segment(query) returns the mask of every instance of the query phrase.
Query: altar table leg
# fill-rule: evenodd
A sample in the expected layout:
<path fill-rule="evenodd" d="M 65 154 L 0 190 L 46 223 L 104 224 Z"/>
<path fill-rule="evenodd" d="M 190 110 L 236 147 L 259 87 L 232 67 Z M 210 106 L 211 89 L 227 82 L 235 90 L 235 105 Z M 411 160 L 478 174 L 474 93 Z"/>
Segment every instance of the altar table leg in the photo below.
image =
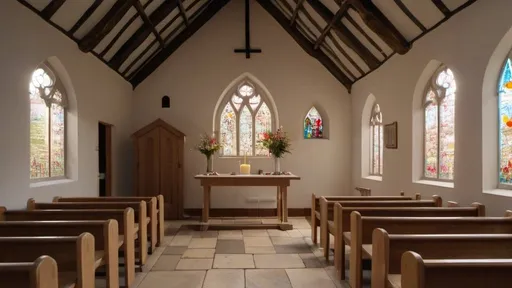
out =
<path fill-rule="evenodd" d="M 211 186 L 203 186 L 203 201 L 202 218 L 202 222 L 207 223 L 208 223 L 209 219 L 210 199 Z"/>
<path fill-rule="evenodd" d="M 287 187 L 285 186 L 283 186 L 279 189 L 281 190 L 282 212 L 282 222 L 288 222 L 288 217 L 287 198 Z"/>
<path fill-rule="evenodd" d="M 277 195 L 276 199 L 277 203 L 277 215 L 278 221 L 282 221 L 282 202 L 280 190 L 280 188 L 278 185 L 277 190 Z"/>

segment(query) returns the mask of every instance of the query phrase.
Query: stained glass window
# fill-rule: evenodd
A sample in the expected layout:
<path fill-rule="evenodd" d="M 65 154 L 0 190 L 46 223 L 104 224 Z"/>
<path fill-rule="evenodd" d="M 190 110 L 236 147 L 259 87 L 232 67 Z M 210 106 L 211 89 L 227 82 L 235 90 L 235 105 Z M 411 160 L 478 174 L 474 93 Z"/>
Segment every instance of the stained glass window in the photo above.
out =
<path fill-rule="evenodd" d="M 377 175 L 381 176 L 383 169 L 383 134 L 382 115 L 379 104 L 374 104 L 370 120 L 370 175 Z"/>
<path fill-rule="evenodd" d="M 449 68 L 442 66 L 438 70 L 432 77 L 426 90 L 424 102 L 424 178 L 436 179 L 452 181 L 454 172 L 455 146 L 455 110 L 456 82 L 453 73 Z"/>
<path fill-rule="evenodd" d="M 499 129 L 500 131 L 499 136 L 499 184 L 512 184 L 512 64 L 510 59 L 507 59 L 504 65 L 499 83 L 498 91 L 499 101 Z"/>
<path fill-rule="evenodd" d="M 220 141 L 223 146 L 221 156 L 269 156 L 268 150 L 263 147 L 259 141 L 265 131 L 272 130 L 272 113 L 267 103 L 264 96 L 260 95 L 255 87 L 249 81 L 244 81 L 229 98 L 220 116 Z"/>
<path fill-rule="evenodd" d="M 30 108 L 30 179 L 39 179 L 59 177 L 64 177 L 66 173 L 65 160 L 65 132 L 66 108 L 67 100 L 59 81 L 48 65 L 43 64 L 35 70 L 29 84 Z"/>
<path fill-rule="evenodd" d="M 323 121 L 321 116 L 317 109 L 314 107 L 312 107 L 307 114 L 304 120 L 304 130 L 303 128 L 304 135 L 304 139 L 319 138 L 323 138 Z"/>

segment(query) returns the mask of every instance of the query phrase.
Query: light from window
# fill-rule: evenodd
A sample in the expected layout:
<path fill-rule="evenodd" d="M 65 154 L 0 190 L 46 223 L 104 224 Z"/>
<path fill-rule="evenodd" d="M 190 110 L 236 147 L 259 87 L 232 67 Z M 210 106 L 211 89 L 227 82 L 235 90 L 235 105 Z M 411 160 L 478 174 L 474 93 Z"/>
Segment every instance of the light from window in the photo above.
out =
<path fill-rule="evenodd" d="M 456 82 L 453 73 L 449 68 L 442 66 L 434 75 L 426 89 L 426 93 L 424 97 L 424 166 L 424 177 L 430 179 L 449 180 L 453 180 L 454 168 L 455 142 L 455 108 Z"/>
<path fill-rule="evenodd" d="M 373 107 L 370 122 L 370 175 L 382 176 L 383 168 L 383 134 L 382 115 L 379 104 L 375 104 Z"/>
<path fill-rule="evenodd" d="M 307 114 L 304 120 L 304 139 L 319 138 L 323 138 L 323 121 L 321 116 L 317 109 L 314 107 L 312 107 Z"/>
<path fill-rule="evenodd" d="M 499 136 L 500 137 L 499 142 L 499 180 L 500 184 L 512 184 L 512 64 L 510 59 L 507 59 L 500 78 L 498 90 L 499 100 L 499 127 L 500 131 Z"/>
<path fill-rule="evenodd" d="M 265 102 L 261 95 L 259 95 L 253 85 L 245 81 L 235 92 L 227 102 L 222 111 L 220 117 L 220 141 L 223 146 L 222 151 L 222 156 L 268 156 L 269 152 L 259 142 L 264 132 L 272 129 L 272 114 L 268 106 Z"/>
<path fill-rule="evenodd" d="M 30 103 L 30 179 L 41 179 L 65 176 L 65 118 L 66 98 L 59 86 L 59 82 L 55 75 L 47 66 L 43 64 L 34 71 L 29 87 Z"/>

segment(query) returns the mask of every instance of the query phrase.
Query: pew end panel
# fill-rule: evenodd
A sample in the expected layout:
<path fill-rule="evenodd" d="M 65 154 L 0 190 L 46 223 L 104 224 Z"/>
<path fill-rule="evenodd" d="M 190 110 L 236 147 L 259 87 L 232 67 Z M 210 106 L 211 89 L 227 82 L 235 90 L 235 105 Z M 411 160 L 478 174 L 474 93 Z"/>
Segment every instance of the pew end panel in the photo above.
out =
<path fill-rule="evenodd" d="M 324 197 L 320 197 L 319 201 L 320 211 L 320 242 L 321 246 L 328 249 L 329 242 L 328 221 L 328 202 L 326 198 Z M 324 250 L 324 254 L 326 253 Z M 328 252 L 327 250 L 327 254 L 328 256 Z"/>
<path fill-rule="evenodd" d="M 338 202 L 334 206 L 334 222 L 335 232 L 334 236 L 335 239 L 334 264 L 338 279 L 345 280 L 345 245 L 343 235 L 344 228 L 342 224 L 342 207 Z"/>
<path fill-rule="evenodd" d="M 475 207 L 477 209 L 478 213 L 478 217 L 485 217 L 486 213 L 486 210 L 485 205 L 482 204 L 478 202 L 475 202 L 471 204 L 471 207 Z"/>
<path fill-rule="evenodd" d="M 416 193 L 415 196 L 415 200 L 421 200 L 421 194 L 420 193 Z"/>
<path fill-rule="evenodd" d="M 0 263 L 0 283 L 9 287 L 45 288 L 58 288 L 58 278 L 57 263 L 52 257 L 46 256 L 41 256 L 33 262 L 20 262 Z"/>
<path fill-rule="evenodd" d="M 512 210 L 506 210 L 504 216 L 505 217 L 512 217 Z"/>
<path fill-rule="evenodd" d="M 362 233 L 356 233 L 362 229 L 362 224 L 361 213 L 355 211 L 350 214 L 351 229 L 350 227 L 351 234 L 351 238 L 350 245 L 351 248 L 350 253 L 350 283 L 352 287 L 361 288 L 362 284 Z"/>
<path fill-rule="evenodd" d="M 424 264 L 423 260 L 420 255 L 412 251 L 407 251 L 402 255 L 401 266 L 401 286 L 404 288 L 424 288 L 424 285 L 422 285 L 425 281 L 425 273 Z"/>
<path fill-rule="evenodd" d="M 311 236 L 313 243 L 317 244 L 317 225 L 316 214 L 317 198 L 315 194 L 316 193 L 312 193 L 311 206 Z"/>
<path fill-rule="evenodd" d="M 372 277 L 371 288 L 387 288 L 387 280 L 389 269 L 388 262 L 389 264 L 389 234 L 383 229 L 378 228 L 373 231 L 372 238 L 373 247 L 372 262 Z M 359 286 L 351 286 L 355 288 L 360 288 L 362 279 L 361 277 L 357 277 L 358 282 L 354 282 L 354 284 L 359 283 Z"/>
<path fill-rule="evenodd" d="M 164 201 L 164 196 L 160 194 L 160 195 L 157 196 L 158 208 L 159 212 L 158 217 L 159 218 L 158 223 L 158 239 L 157 243 L 160 247 L 164 241 L 165 226 L 165 222 L 164 217 L 165 217 L 164 206 L 165 202 Z"/>
<path fill-rule="evenodd" d="M 437 207 L 441 207 L 443 206 L 442 203 L 442 197 L 441 197 L 437 195 L 433 195 L 432 198 L 435 203 L 436 208 Z"/>
<path fill-rule="evenodd" d="M 454 201 L 447 201 L 447 207 L 460 207 L 459 203 Z"/>

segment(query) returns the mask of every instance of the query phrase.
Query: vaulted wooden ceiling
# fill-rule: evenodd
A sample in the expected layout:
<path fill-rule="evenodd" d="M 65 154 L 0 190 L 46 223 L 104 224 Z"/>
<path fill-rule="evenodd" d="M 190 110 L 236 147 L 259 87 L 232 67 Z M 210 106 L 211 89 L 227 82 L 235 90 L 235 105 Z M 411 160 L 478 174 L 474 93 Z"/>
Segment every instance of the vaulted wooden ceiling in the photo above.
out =
<path fill-rule="evenodd" d="M 407 53 L 415 41 L 476 1 L 472 0 L 250 0 L 260 4 L 301 47 L 306 52 L 317 60 L 350 91 L 352 84 L 376 69 L 396 53 L 401 54 Z M 77 43 L 82 52 L 90 52 L 129 82 L 135 87 L 147 77 L 189 38 L 231 0 L 105 0 L 17 0 Z"/>

